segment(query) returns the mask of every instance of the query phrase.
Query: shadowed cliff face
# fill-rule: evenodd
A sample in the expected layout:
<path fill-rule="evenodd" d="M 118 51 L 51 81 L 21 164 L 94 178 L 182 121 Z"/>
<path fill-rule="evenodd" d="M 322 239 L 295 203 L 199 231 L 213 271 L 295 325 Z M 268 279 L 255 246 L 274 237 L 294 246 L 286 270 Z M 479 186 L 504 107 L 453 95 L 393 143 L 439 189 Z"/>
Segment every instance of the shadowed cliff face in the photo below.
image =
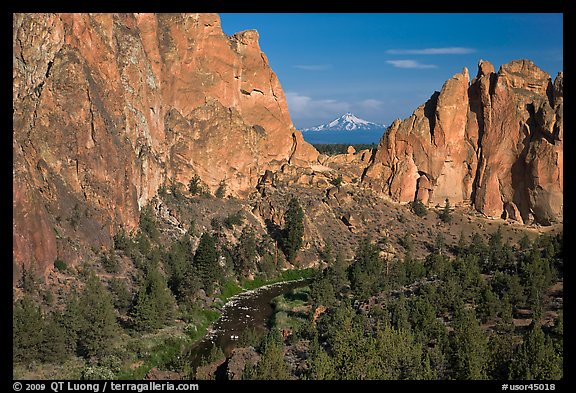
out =
<path fill-rule="evenodd" d="M 446 198 L 453 204 L 469 203 L 489 217 L 505 217 L 528 223 L 532 221 L 546 225 L 562 221 L 563 207 L 563 74 L 559 73 L 553 84 L 549 76 L 528 60 L 519 60 L 504 64 L 496 74 L 490 63 L 481 60 L 477 76 L 470 83 L 467 69 L 447 81 L 440 92 L 436 92 L 427 103 L 419 107 L 408 119 L 395 121 L 385 133 L 363 177 L 363 183 L 399 202 L 407 202 L 417 199 L 432 205 L 443 205 Z"/>
<path fill-rule="evenodd" d="M 78 263 L 83 248 L 111 246 L 111 236 L 120 227 L 130 230 L 137 225 L 139 209 L 155 195 L 159 187 L 175 181 L 186 185 L 196 173 L 214 191 L 223 179 L 230 194 L 243 197 L 252 189 L 266 169 L 277 170 L 284 162 L 303 163 L 317 160 L 318 154 L 293 127 L 282 88 L 259 47 L 257 31 L 245 31 L 229 37 L 221 31 L 219 16 L 212 14 L 59 14 L 15 14 L 13 18 L 13 208 L 13 248 L 14 278 L 20 275 L 19 266 L 36 263 L 42 272 L 59 256 L 71 263 Z"/>

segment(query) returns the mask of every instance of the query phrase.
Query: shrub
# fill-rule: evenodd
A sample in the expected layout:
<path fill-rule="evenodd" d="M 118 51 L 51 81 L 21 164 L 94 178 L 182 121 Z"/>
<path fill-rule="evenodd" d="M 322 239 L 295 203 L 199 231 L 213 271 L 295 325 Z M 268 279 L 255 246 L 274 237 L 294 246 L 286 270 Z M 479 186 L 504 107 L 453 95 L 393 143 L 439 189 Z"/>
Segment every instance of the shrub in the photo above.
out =
<path fill-rule="evenodd" d="M 410 233 L 406 233 L 405 235 L 399 238 L 399 244 L 408 252 L 409 252 L 413 251 L 414 246 L 412 240 L 411 235 Z"/>
<path fill-rule="evenodd" d="M 189 192 L 193 195 L 197 195 L 201 193 L 201 181 L 199 176 L 198 175 L 194 175 L 190 181 L 188 186 Z"/>
<path fill-rule="evenodd" d="M 55 268 L 59 271 L 65 271 L 67 268 L 67 264 L 63 261 L 57 258 L 54 263 Z"/>
<path fill-rule="evenodd" d="M 330 181 L 331 184 L 337 187 L 340 187 L 342 183 L 343 179 L 341 174 L 339 174 L 338 177 L 331 180 Z"/>
<path fill-rule="evenodd" d="M 447 198 L 445 201 L 445 205 L 440 214 L 439 218 L 445 223 L 449 223 L 452 221 L 452 217 L 450 207 L 449 201 Z"/>
<path fill-rule="evenodd" d="M 222 198 L 225 196 L 226 192 L 226 184 L 224 180 L 222 180 L 219 185 L 215 193 L 215 196 L 218 198 Z"/>
<path fill-rule="evenodd" d="M 120 269 L 120 265 L 118 260 L 116 256 L 112 251 L 108 256 L 106 255 L 102 255 L 101 260 L 101 262 L 104 268 L 107 273 L 114 274 L 119 273 Z"/>
<path fill-rule="evenodd" d="M 412 212 L 418 216 L 423 217 L 427 215 L 427 210 L 425 206 L 422 202 L 421 200 L 417 199 L 416 200 L 412 202 L 411 207 Z"/>
<path fill-rule="evenodd" d="M 180 188 L 180 183 L 179 183 L 175 181 L 171 181 L 170 186 L 170 190 L 172 194 L 176 199 L 179 199 L 183 196 L 182 195 Z"/>
<path fill-rule="evenodd" d="M 231 229 L 236 225 L 241 225 L 243 221 L 243 219 L 240 211 L 236 212 L 236 213 L 232 214 L 225 218 L 223 223 L 226 228 Z"/>

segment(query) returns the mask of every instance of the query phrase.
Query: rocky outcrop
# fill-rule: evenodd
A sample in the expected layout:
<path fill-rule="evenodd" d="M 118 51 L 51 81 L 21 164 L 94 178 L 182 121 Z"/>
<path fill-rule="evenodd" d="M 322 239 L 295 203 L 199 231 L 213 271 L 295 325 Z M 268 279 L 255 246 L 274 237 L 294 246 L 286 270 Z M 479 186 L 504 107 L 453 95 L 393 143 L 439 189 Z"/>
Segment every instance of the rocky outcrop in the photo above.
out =
<path fill-rule="evenodd" d="M 120 227 L 130 230 L 137 225 L 140 210 L 157 192 L 160 186 L 176 182 L 185 186 L 196 173 L 213 192 L 225 180 L 228 193 L 244 197 L 267 169 L 277 170 L 284 163 L 303 164 L 317 159 L 318 154 L 292 125 L 283 91 L 258 43 L 258 32 L 251 30 L 228 36 L 222 32 L 219 17 L 213 14 L 14 14 L 13 19 L 13 208 L 13 261 L 16 266 L 37 262 L 45 268 L 59 255 L 72 265 L 79 260 L 82 247 L 109 247 L 113 233 Z"/>
<path fill-rule="evenodd" d="M 243 347 L 239 348 L 233 349 L 231 354 L 227 362 L 227 367 L 226 372 L 228 380 L 241 380 L 244 370 L 248 367 L 254 366 L 260 360 L 260 356 L 253 347 Z"/>
<path fill-rule="evenodd" d="M 467 68 L 447 81 L 440 92 L 436 92 L 405 121 L 396 120 L 387 130 L 363 175 L 363 183 L 400 202 L 408 202 L 417 198 L 430 205 L 443 204 L 446 198 L 453 204 L 471 204 L 486 216 L 510 218 L 527 223 L 532 221 L 546 225 L 563 220 L 563 74 L 559 73 L 554 82 L 546 73 L 527 60 L 517 60 L 503 65 L 497 73 L 489 62 L 480 61 L 477 75 L 470 83 Z"/>

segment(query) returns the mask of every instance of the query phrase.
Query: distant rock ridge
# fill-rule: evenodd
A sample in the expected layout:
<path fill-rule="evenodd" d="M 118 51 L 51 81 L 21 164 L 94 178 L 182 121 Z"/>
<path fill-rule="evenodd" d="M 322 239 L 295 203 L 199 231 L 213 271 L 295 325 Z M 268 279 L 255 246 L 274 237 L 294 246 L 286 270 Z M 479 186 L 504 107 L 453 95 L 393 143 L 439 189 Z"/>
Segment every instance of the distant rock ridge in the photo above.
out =
<path fill-rule="evenodd" d="M 447 81 L 440 92 L 436 92 L 407 119 L 394 121 L 384 134 L 363 176 L 362 182 L 396 201 L 409 202 L 418 199 L 429 205 L 443 204 L 446 198 L 453 204 L 469 204 L 488 217 L 504 217 L 527 223 L 533 222 L 544 225 L 563 221 L 563 73 L 559 73 L 553 82 L 549 75 L 528 60 L 515 60 L 501 66 L 497 74 L 492 64 L 480 60 L 477 76 L 470 82 L 467 68 Z"/>
<path fill-rule="evenodd" d="M 72 264 L 79 261 L 78 247 L 110 247 L 112 235 L 121 227 L 129 231 L 137 226 L 140 210 L 157 192 L 160 187 L 178 183 L 184 188 L 196 173 L 213 192 L 225 180 L 227 193 L 242 197 L 252 190 L 265 170 L 276 170 L 285 163 L 304 164 L 317 159 L 318 153 L 293 126 L 281 86 L 258 42 L 258 31 L 249 30 L 228 36 L 222 32 L 219 16 L 215 14 L 13 14 L 13 251 L 14 277 L 20 276 L 20 265 L 40 264 L 39 272 L 52 264 L 57 256 Z M 59 234 L 57 222 L 68 222 L 75 230 Z"/>
<path fill-rule="evenodd" d="M 323 132 L 330 131 L 381 131 L 387 127 L 381 124 L 373 123 L 357 117 L 352 112 L 348 112 L 340 117 L 328 123 L 306 129 L 302 130 L 306 132 L 311 131 Z"/>

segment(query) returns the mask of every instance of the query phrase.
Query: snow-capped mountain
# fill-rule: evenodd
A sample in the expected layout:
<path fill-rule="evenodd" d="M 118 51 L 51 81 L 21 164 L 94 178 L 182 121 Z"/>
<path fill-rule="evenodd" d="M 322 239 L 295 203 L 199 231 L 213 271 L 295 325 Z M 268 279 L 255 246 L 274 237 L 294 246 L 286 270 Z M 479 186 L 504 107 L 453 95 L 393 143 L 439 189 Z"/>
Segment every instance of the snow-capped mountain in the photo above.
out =
<path fill-rule="evenodd" d="M 387 127 L 384 125 L 375 123 L 364 120 L 357 117 L 351 113 L 346 113 L 340 117 L 328 123 L 329 124 L 324 124 L 307 129 L 302 131 L 381 131 Z"/>

